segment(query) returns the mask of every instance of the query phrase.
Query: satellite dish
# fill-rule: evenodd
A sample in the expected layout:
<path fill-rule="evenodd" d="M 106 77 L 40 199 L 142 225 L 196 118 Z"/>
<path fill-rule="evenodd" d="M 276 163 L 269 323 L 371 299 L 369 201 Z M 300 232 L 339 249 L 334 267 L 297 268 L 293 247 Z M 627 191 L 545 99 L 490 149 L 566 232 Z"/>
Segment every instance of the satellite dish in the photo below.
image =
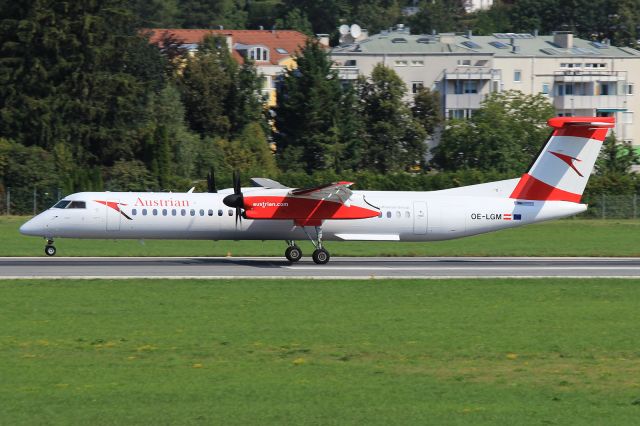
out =
<path fill-rule="evenodd" d="M 339 32 L 341 35 L 345 35 L 349 33 L 350 29 L 350 28 L 348 25 L 344 24 L 339 27 Z"/>
<path fill-rule="evenodd" d="M 350 33 L 353 38 L 356 39 L 362 34 L 362 31 L 360 26 L 356 24 L 352 24 L 350 28 Z"/>

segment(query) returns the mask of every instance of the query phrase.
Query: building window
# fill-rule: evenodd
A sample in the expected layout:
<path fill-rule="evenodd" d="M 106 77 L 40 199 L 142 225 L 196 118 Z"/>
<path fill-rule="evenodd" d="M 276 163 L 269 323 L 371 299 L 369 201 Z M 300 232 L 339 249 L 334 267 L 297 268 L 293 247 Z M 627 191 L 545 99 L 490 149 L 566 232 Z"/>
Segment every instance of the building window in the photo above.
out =
<path fill-rule="evenodd" d="M 459 66 L 471 66 L 471 60 L 469 59 L 461 59 L 457 62 Z"/>
<path fill-rule="evenodd" d="M 628 111 L 623 113 L 623 123 L 626 124 L 633 124 L 633 112 Z"/>
<path fill-rule="evenodd" d="M 422 66 L 424 65 L 424 61 L 420 60 L 413 60 L 412 62 L 411 60 L 411 65 L 414 66 Z"/>
<path fill-rule="evenodd" d="M 478 82 L 476 81 L 465 81 L 463 84 L 463 89 L 465 94 L 474 94 L 478 93 Z"/>
<path fill-rule="evenodd" d="M 614 95 L 615 94 L 612 86 L 608 83 L 600 83 L 600 94 L 601 96 L 605 96 Z"/>
<path fill-rule="evenodd" d="M 466 119 L 470 118 L 473 114 L 473 110 L 471 109 L 450 109 L 448 113 L 449 118 L 452 119 Z"/>
<path fill-rule="evenodd" d="M 407 66 L 408 64 L 409 63 L 405 60 L 396 60 L 395 63 L 396 66 Z"/>
<path fill-rule="evenodd" d="M 515 72 L 514 70 L 514 82 L 521 82 L 521 72 L 520 70 L 516 70 Z"/>
<path fill-rule="evenodd" d="M 419 92 L 424 86 L 423 82 L 421 81 L 413 81 L 412 84 L 412 93 L 415 94 Z"/>
<path fill-rule="evenodd" d="M 249 58 L 255 61 L 267 61 L 269 60 L 268 49 L 261 47 L 255 47 L 249 51 Z"/>
<path fill-rule="evenodd" d="M 627 83 L 625 89 L 625 93 L 628 95 L 633 95 L 634 91 L 634 84 L 632 83 Z"/>
<path fill-rule="evenodd" d="M 542 86 L 542 94 L 548 95 L 550 92 L 550 85 L 547 83 L 543 83 Z"/>

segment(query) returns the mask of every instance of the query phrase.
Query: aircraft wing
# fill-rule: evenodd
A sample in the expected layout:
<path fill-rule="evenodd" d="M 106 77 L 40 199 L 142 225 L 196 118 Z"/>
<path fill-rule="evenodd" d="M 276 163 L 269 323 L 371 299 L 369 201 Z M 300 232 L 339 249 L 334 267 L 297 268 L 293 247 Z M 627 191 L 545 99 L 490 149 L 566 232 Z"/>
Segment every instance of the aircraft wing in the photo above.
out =
<path fill-rule="evenodd" d="M 311 188 L 293 189 L 287 195 L 290 197 L 301 197 L 329 201 L 339 202 L 343 204 L 347 204 L 353 192 L 349 188 L 354 182 L 350 182 L 342 181 Z"/>

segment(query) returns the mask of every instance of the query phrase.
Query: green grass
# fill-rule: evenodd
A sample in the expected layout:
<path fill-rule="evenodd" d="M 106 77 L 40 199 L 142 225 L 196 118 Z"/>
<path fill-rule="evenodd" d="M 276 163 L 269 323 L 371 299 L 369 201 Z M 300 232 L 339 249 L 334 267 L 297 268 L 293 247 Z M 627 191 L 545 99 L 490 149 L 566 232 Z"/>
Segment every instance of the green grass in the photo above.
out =
<path fill-rule="evenodd" d="M 505 424 L 612 425 L 637 424 L 640 413 L 640 336 L 638 332 L 639 280 L 513 280 L 385 281 L 129 281 L 1 281 L 0 291 L 0 424 L 14 425 L 199 424 L 359 424 L 401 425 L 416 424 L 459 425 Z"/>
<path fill-rule="evenodd" d="M 640 220 L 592 220 L 568 219 L 518 228 L 456 240 L 424 243 L 371 242 L 327 242 L 326 246 L 333 256 L 368 256 L 372 255 L 393 256 L 640 256 L 640 245 L 637 240 L 640 233 Z M 227 256 L 282 256 L 286 247 L 283 241 L 168 241 L 146 240 L 143 244 L 134 240 L 89 240 L 57 239 L 58 256 Z M 42 239 L 20 235 L 17 228 L 29 218 L 23 217 L 1 217 L 0 222 L 0 256 L 44 256 Z M 310 242 L 300 241 L 306 256 L 313 252 Z"/>

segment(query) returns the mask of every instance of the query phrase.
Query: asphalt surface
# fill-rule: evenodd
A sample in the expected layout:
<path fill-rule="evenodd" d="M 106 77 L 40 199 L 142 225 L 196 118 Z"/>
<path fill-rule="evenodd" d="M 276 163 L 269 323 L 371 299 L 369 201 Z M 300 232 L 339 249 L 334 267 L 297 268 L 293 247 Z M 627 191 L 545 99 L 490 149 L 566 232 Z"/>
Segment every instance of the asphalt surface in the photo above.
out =
<path fill-rule="evenodd" d="M 476 277 L 484 278 L 501 277 L 611 277 L 640 278 L 640 258 L 486 258 L 482 257 L 438 258 L 333 258 L 328 265 L 316 265 L 310 260 L 304 259 L 293 265 L 282 258 L 204 257 L 130 258 L 108 257 L 93 258 L 63 257 L 33 257 L 29 258 L 0 258 L 0 279 L 21 278 L 43 278 L 54 279 L 77 278 L 207 278 L 337 278 L 358 279 L 381 278 L 411 278 Z"/>

